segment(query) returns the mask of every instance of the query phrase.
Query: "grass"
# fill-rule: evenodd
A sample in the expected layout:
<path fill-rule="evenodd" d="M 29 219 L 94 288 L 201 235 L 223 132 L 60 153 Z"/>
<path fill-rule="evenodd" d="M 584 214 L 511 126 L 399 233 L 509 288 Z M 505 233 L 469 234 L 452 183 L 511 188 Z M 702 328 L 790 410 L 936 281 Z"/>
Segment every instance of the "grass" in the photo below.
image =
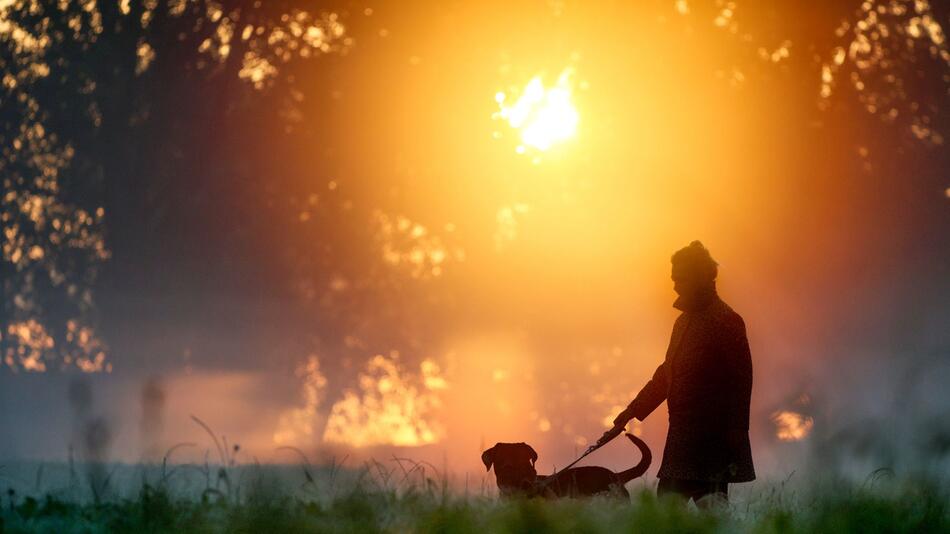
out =
<path fill-rule="evenodd" d="M 778 483 L 766 491 L 749 492 L 725 507 L 705 511 L 672 499 L 659 499 L 647 488 L 635 493 L 629 502 L 600 498 L 581 500 L 500 500 L 488 495 L 465 495 L 429 478 L 402 477 L 410 468 L 398 467 L 385 471 L 380 465 L 368 464 L 361 470 L 322 470 L 303 465 L 297 473 L 303 484 L 295 488 L 279 481 L 264 467 L 232 484 L 227 491 L 215 490 L 215 477 L 198 476 L 209 485 L 198 494 L 178 495 L 167 486 L 168 478 L 157 478 L 157 485 L 143 483 L 135 495 L 105 499 L 72 500 L 49 493 L 39 497 L 20 497 L 12 490 L 3 493 L 0 532 L 34 532 L 201 533 L 320 532 L 343 533 L 402 532 L 519 533 L 526 532 L 602 533 L 630 532 L 673 533 L 740 532 L 758 533 L 875 532 L 950 532 L 950 499 L 945 487 L 931 481 L 911 481 L 853 485 L 839 481 L 832 484 L 815 484 L 794 490 Z M 225 477 L 232 477 L 235 466 L 221 468 Z"/>
<path fill-rule="evenodd" d="M 536 499 L 500 500 L 485 484 L 471 491 L 468 483 L 451 485 L 445 473 L 428 463 L 393 457 L 384 462 L 372 460 L 359 467 L 345 467 L 347 457 L 324 466 L 313 465 L 301 450 L 284 448 L 300 460 L 296 466 L 241 464 L 234 459 L 240 448 L 219 439 L 201 420 L 194 420 L 210 434 L 218 460 L 211 462 L 209 449 L 202 464 L 172 464 L 169 460 L 176 451 L 197 445 L 186 442 L 171 448 L 160 463 L 133 465 L 70 462 L 57 471 L 51 464 L 0 467 L 0 534 L 25 532 L 72 533 L 291 533 L 302 532 L 353 533 L 393 532 L 452 533 L 514 533 L 537 532 L 570 533 L 731 533 L 778 534 L 855 532 L 860 533 L 950 533 L 950 482 L 941 476 L 901 477 L 881 468 L 859 483 L 839 476 L 738 485 L 727 505 L 704 510 L 675 499 L 659 499 L 644 481 L 635 481 L 630 501 L 606 498 L 547 500 Z"/>

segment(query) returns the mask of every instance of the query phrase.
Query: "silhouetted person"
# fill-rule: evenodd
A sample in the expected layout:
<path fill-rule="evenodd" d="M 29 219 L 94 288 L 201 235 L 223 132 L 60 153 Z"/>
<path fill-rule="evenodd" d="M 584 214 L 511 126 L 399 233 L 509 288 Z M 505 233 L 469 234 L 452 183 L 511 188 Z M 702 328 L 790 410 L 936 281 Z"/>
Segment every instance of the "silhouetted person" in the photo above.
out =
<path fill-rule="evenodd" d="M 708 494 L 728 498 L 728 483 L 753 481 L 755 477 L 748 434 L 752 374 L 751 355 L 742 318 L 718 297 L 715 286 L 718 268 L 708 251 L 698 240 L 672 255 L 672 277 L 678 298 L 673 306 L 683 312 L 675 322 L 665 360 L 636 397 L 614 420 L 614 430 L 624 427 L 634 417 L 642 421 L 665 400 L 669 410 L 669 430 L 659 473 L 658 494 L 675 493 L 697 501 Z"/>

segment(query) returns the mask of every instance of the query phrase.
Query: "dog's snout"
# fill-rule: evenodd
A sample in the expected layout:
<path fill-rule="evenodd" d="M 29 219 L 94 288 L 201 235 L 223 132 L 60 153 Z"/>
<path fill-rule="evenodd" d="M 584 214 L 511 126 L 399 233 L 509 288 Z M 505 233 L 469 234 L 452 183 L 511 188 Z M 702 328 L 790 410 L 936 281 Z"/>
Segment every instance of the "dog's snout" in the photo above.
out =
<path fill-rule="evenodd" d="M 496 466 L 496 475 L 499 486 L 503 486 L 515 489 L 526 489 L 530 487 L 536 477 L 536 472 L 530 464 L 521 465 L 510 463 L 507 463 Z"/>

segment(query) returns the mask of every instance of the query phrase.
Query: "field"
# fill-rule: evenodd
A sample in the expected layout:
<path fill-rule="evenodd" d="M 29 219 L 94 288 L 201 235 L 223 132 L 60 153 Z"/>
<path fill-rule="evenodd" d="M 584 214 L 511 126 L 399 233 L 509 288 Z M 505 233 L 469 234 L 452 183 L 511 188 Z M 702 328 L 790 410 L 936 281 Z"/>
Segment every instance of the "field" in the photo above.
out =
<path fill-rule="evenodd" d="M 922 478 L 898 479 L 888 472 L 878 472 L 861 481 L 818 479 L 759 482 L 736 488 L 729 505 L 705 511 L 676 501 L 656 498 L 650 481 L 633 481 L 631 502 L 602 498 L 583 500 L 499 500 L 484 479 L 473 489 L 439 476 L 435 467 L 394 459 L 386 463 L 367 463 L 361 468 L 297 466 L 129 465 L 18 464 L 0 469 L 0 487 L 3 491 L 0 532 L 177 532 L 651 532 L 863 532 L 950 532 L 950 496 L 946 482 Z"/>

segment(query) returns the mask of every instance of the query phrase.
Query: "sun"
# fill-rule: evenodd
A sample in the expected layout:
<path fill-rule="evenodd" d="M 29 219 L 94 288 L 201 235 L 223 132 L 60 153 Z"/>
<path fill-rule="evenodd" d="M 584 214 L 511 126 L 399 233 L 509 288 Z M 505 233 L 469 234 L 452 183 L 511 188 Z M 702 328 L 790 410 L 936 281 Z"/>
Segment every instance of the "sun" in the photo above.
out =
<path fill-rule="evenodd" d="M 544 151 L 575 136 L 579 120 L 579 115 L 573 101 L 573 68 L 567 68 L 559 76 L 553 86 L 546 87 L 540 75 L 536 76 L 529 81 L 516 99 L 512 99 L 504 92 L 496 92 L 495 99 L 500 109 L 494 114 L 494 118 L 505 121 L 509 126 L 519 132 L 520 142 L 515 151 L 523 154 L 529 150 Z"/>

